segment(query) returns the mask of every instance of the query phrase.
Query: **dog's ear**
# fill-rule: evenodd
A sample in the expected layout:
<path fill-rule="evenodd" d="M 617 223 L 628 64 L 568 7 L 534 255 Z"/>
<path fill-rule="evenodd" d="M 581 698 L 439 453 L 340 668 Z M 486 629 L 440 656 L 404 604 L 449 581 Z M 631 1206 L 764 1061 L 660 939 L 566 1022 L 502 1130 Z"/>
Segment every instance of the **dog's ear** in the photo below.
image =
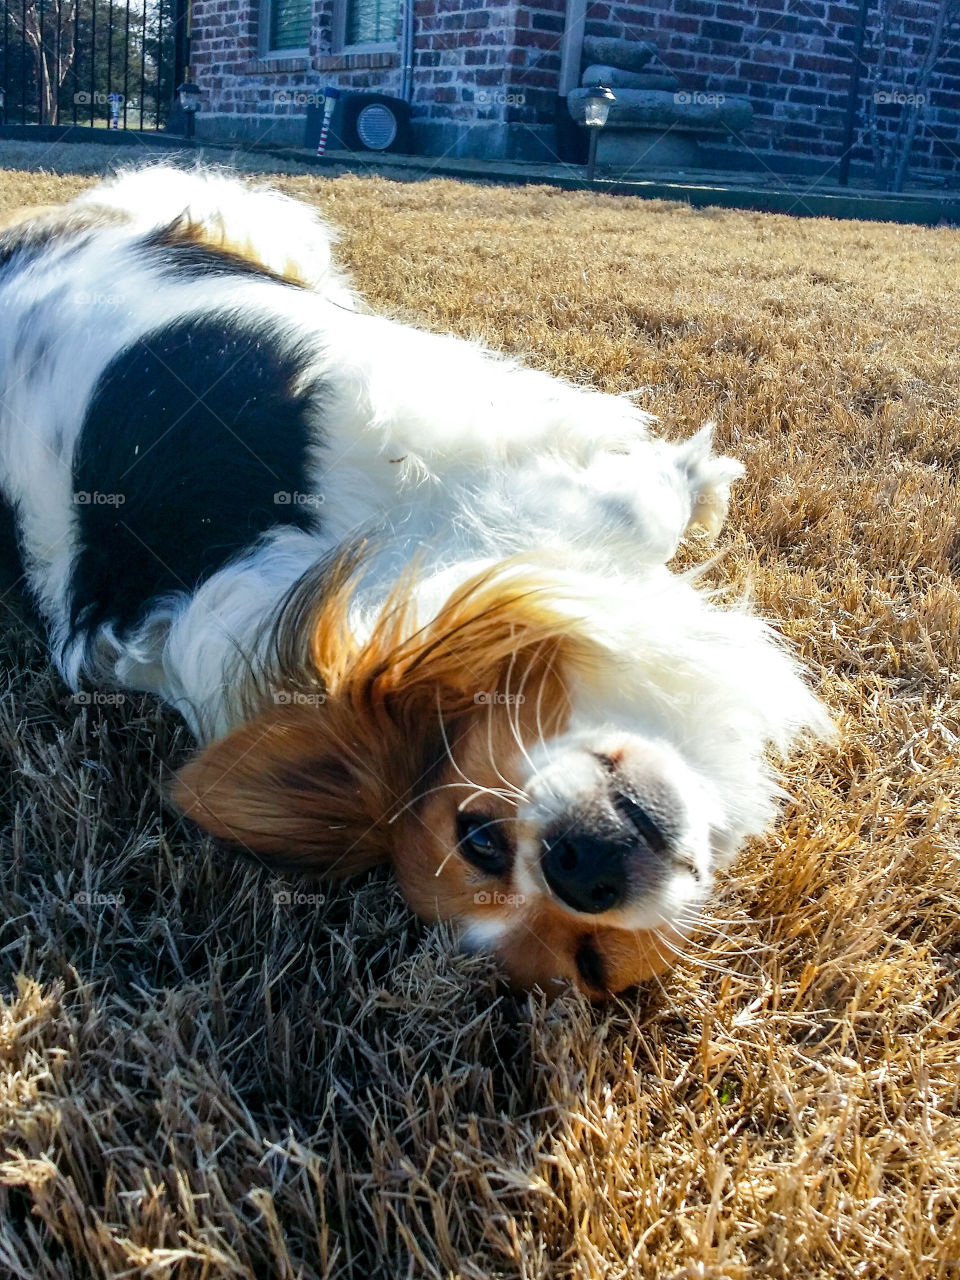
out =
<path fill-rule="evenodd" d="M 409 806 L 457 733 L 497 691 L 516 696 L 521 686 L 547 721 L 566 713 L 565 652 L 573 647 L 567 618 L 541 602 L 542 582 L 484 572 L 458 589 L 428 623 L 410 633 L 403 591 L 396 607 L 386 609 L 364 646 L 352 645 L 329 602 L 313 624 L 294 613 L 293 639 L 310 635 L 316 695 L 288 695 L 311 699 L 275 704 L 209 746 L 178 773 L 172 799 L 186 815 L 211 832 L 280 867 L 321 874 L 349 875 L 393 858 L 401 826 L 392 820 Z M 289 670 L 294 686 L 312 672 Z M 540 697 L 540 685 L 550 686 L 550 697 Z"/>
<path fill-rule="evenodd" d="M 385 821 L 397 799 L 382 771 L 378 752 L 369 744 L 346 740 L 337 733 L 336 714 L 327 714 L 329 708 L 297 705 L 272 708 L 206 747 L 176 775 L 171 797 L 184 814 L 216 836 L 238 845 L 281 868 L 339 876 L 351 875 L 390 858 L 392 829 Z"/>

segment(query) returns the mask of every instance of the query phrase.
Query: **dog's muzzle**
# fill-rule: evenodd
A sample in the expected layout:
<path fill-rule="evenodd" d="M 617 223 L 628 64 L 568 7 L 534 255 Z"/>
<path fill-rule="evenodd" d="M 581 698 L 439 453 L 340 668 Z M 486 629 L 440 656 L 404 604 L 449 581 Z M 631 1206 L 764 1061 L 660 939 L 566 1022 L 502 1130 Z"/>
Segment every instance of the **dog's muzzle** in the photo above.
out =
<path fill-rule="evenodd" d="M 614 821 L 592 828 L 578 821 L 567 828 L 558 827 L 544 836 L 542 843 L 541 870 L 547 885 L 557 899 L 572 910 L 584 914 L 602 914 L 626 906 L 658 888 L 670 870 L 666 837 L 650 816 L 630 797 L 620 794 L 613 798 Z"/>

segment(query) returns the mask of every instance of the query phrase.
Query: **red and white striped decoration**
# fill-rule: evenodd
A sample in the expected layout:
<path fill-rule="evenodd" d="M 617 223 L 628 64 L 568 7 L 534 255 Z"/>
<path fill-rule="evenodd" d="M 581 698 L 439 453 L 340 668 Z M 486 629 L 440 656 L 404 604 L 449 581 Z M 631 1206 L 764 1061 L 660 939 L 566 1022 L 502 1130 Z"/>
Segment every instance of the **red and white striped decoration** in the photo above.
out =
<path fill-rule="evenodd" d="M 337 97 L 341 96 L 336 88 L 325 88 L 324 93 L 324 115 L 316 152 L 317 156 L 324 156 L 328 136 Z"/>

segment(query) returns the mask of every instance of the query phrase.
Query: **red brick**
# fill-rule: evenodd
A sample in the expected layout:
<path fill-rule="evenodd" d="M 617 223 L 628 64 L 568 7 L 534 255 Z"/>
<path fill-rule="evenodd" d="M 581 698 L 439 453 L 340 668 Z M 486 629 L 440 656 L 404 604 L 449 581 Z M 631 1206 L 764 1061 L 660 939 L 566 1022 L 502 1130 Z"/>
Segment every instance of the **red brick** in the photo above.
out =
<path fill-rule="evenodd" d="M 731 23 L 712 20 L 704 20 L 701 24 L 700 33 L 703 38 L 722 43 L 743 44 L 743 31 L 742 26 Z"/>
<path fill-rule="evenodd" d="M 664 13 L 657 16 L 656 22 L 659 27 L 667 28 L 673 31 L 691 33 L 699 30 L 700 22 L 699 18 L 682 16 L 669 13 Z"/>
<path fill-rule="evenodd" d="M 716 6 L 711 0 L 673 0 L 673 7 L 678 13 L 695 14 L 710 17 L 715 12 Z"/>
<path fill-rule="evenodd" d="M 793 55 L 791 50 L 780 47 L 766 47 L 750 44 L 748 46 L 750 59 L 754 62 L 782 68 L 791 66 Z"/>
<path fill-rule="evenodd" d="M 740 76 L 748 80 L 771 83 L 777 82 L 779 75 L 778 68 L 764 64 L 744 60 L 739 63 L 738 70 Z"/>
<path fill-rule="evenodd" d="M 794 67 L 801 70 L 809 70 L 826 74 L 849 75 L 851 62 L 820 55 L 800 53 L 794 57 Z"/>

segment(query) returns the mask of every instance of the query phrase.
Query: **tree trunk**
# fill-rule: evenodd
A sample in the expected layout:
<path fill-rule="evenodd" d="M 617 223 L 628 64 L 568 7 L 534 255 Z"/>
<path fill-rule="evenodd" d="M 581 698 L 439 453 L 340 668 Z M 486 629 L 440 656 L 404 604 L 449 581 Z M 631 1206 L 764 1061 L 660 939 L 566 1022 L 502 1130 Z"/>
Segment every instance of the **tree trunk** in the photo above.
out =
<path fill-rule="evenodd" d="M 15 24 L 22 32 L 24 40 L 32 52 L 40 94 L 39 124 L 59 124 L 59 91 L 73 63 L 75 54 L 73 20 L 75 0 L 53 0 L 45 14 L 44 38 L 41 42 L 39 13 L 35 0 L 31 0 L 25 16 L 10 9 L 10 14 Z M 59 30 L 59 42 L 52 41 L 49 30 Z"/>

